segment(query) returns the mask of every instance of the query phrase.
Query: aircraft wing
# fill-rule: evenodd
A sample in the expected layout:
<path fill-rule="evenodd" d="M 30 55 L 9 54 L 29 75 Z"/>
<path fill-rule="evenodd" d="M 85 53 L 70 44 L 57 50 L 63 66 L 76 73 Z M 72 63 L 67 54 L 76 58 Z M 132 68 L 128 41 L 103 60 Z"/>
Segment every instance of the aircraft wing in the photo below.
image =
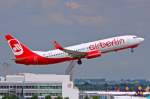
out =
<path fill-rule="evenodd" d="M 71 57 L 76 58 L 82 58 L 86 56 L 88 54 L 85 52 L 81 52 L 67 49 L 63 48 L 57 41 L 54 41 L 54 45 L 55 49 L 58 49 L 64 52 L 69 54 Z"/>

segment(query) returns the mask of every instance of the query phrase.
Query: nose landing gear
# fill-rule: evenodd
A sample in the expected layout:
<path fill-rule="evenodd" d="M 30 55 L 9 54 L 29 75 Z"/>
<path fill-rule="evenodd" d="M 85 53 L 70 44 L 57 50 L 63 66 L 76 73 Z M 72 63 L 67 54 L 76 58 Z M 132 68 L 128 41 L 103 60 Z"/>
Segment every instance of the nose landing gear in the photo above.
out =
<path fill-rule="evenodd" d="M 135 52 L 134 51 L 133 47 L 132 49 L 131 47 L 131 53 Z"/>

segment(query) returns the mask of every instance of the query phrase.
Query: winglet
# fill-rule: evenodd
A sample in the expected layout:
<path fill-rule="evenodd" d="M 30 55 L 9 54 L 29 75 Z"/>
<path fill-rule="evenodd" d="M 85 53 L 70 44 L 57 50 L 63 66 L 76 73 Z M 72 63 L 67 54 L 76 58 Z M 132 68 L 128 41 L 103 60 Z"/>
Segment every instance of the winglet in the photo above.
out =
<path fill-rule="evenodd" d="M 55 49 L 64 50 L 64 48 L 56 41 L 54 41 L 54 45 Z"/>

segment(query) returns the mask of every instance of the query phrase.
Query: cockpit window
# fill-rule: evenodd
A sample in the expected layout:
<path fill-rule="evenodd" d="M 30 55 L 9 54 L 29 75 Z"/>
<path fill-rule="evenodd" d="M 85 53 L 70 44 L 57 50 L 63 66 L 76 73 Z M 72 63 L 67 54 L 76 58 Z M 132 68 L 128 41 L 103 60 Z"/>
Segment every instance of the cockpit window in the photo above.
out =
<path fill-rule="evenodd" d="M 139 38 L 137 36 L 133 36 L 133 38 Z"/>

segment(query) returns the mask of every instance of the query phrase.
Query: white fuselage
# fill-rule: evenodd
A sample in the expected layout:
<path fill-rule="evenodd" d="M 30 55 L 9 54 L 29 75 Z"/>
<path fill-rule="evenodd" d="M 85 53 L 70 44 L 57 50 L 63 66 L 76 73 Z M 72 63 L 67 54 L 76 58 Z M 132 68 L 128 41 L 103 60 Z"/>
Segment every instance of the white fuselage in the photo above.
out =
<path fill-rule="evenodd" d="M 94 41 L 93 42 L 85 43 L 73 46 L 66 47 L 65 49 L 66 49 L 82 52 L 88 52 L 92 50 L 99 49 L 101 53 L 107 53 L 105 52 L 115 51 L 128 48 L 133 48 L 140 44 L 144 39 L 133 35 L 129 35 L 125 36 L 122 36 L 114 37 L 106 39 Z M 62 51 L 58 49 L 54 50 L 48 51 L 45 52 L 41 51 L 34 51 L 34 52 L 43 57 L 50 58 L 59 58 L 70 57 L 70 55 L 69 54 Z"/>

